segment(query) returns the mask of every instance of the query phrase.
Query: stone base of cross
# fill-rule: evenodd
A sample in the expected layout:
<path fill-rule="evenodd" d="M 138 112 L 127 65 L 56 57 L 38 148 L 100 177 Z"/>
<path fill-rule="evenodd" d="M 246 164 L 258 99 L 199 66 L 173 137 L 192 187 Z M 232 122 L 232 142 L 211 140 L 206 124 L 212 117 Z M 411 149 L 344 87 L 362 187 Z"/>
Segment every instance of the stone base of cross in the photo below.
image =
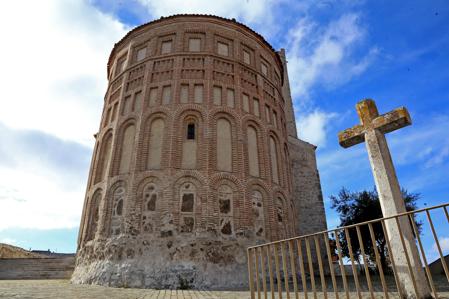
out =
<path fill-rule="evenodd" d="M 408 111 L 403 107 L 394 110 L 380 116 L 374 101 L 370 99 L 366 99 L 357 103 L 356 107 L 361 124 L 345 130 L 339 133 L 339 142 L 342 147 L 346 148 L 365 141 L 383 215 L 386 217 L 406 212 L 405 205 L 384 133 L 385 134 L 411 124 L 411 120 Z M 399 217 L 400 230 L 398 224 L 394 218 L 385 221 L 387 236 L 391 244 L 393 257 L 397 271 L 398 280 L 403 293 L 409 298 L 430 298 L 430 292 L 412 230 L 408 217 Z"/>

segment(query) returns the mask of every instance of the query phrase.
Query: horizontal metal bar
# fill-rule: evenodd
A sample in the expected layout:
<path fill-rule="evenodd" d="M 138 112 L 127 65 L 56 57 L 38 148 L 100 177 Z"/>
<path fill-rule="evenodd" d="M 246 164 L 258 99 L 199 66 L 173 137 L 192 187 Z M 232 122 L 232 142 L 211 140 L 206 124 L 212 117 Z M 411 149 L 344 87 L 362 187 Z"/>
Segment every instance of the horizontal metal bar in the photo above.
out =
<path fill-rule="evenodd" d="M 258 247 L 275 244 L 279 244 L 283 242 L 287 242 L 291 240 L 303 239 L 305 238 L 323 234 L 328 233 L 334 233 L 343 229 L 352 228 L 359 226 L 366 225 L 370 223 L 374 223 L 382 221 L 412 214 L 415 214 L 432 210 L 449 206 L 449 202 L 431 207 L 416 210 L 402 213 L 386 217 L 363 222 L 355 224 L 342 227 L 338 227 L 333 229 L 328 230 L 314 233 L 295 237 L 266 243 L 258 245 L 248 247 L 248 249 L 256 248 Z"/>

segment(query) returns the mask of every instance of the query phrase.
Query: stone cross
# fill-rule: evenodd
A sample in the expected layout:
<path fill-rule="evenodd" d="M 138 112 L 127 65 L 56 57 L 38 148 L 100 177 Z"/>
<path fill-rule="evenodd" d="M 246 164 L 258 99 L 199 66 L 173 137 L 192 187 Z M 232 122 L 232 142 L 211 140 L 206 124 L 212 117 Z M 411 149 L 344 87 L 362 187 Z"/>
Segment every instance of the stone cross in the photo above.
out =
<path fill-rule="evenodd" d="M 380 116 L 375 103 L 372 99 L 366 99 L 357 103 L 356 107 L 361 123 L 338 134 L 340 146 L 346 148 L 365 141 L 382 211 L 384 217 L 395 215 L 406 211 L 399 184 L 384 134 L 391 132 L 411 124 L 411 119 L 406 108 L 401 107 Z M 389 238 L 396 267 L 398 280 L 403 293 L 409 298 L 429 298 L 430 292 L 410 224 L 408 217 L 400 217 L 399 221 L 411 267 L 412 274 L 408 270 L 407 256 L 403 247 L 398 227 L 395 219 L 385 220 L 387 236 Z M 416 295 L 414 284 L 413 279 L 416 283 Z"/>

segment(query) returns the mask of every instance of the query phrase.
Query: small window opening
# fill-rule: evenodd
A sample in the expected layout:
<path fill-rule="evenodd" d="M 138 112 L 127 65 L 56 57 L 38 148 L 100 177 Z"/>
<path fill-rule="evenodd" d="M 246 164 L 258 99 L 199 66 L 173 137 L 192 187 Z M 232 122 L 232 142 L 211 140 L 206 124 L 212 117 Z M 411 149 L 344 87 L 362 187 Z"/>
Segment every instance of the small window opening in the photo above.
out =
<path fill-rule="evenodd" d="M 187 130 L 187 139 L 190 140 L 194 140 L 195 138 L 195 124 L 191 123 L 189 125 L 188 123 Z"/>
<path fill-rule="evenodd" d="M 119 200 L 117 204 L 116 210 L 116 214 L 117 216 L 121 216 L 122 215 L 123 205 L 123 201 L 121 200 Z"/>
<path fill-rule="evenodd" d="M 186 193 L 182 195 L 182 199 L 181 212 L 193 212 L 194 206 L 194 194 L 192 193 Z"/>

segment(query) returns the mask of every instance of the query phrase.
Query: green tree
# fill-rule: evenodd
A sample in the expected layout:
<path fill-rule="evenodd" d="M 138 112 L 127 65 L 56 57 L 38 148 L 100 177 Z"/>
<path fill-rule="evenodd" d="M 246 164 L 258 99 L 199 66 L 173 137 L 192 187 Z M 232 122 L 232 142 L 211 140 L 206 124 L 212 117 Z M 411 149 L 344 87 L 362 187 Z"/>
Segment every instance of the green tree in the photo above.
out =
<path fill-rule="evenodd" d="M 340 217 L 340 226 L 346 226 L 376 219 L 383 217 L 379 200 L 378 194 L 375 188 L 371 191 L 352 192 L 343 187 L 339 192 L 337 196 L 329 196 L 332 203 L 332 208 L 338 212 Z M 380 258 L 380 262 L 383 270 L 389 272 L 389 258 L 388 249 L 382 226 L 380 222 L 376 222 L 372 224 L 376 243 Z M 360 230 L 367 260 L 372 264 L 376 263 L 373 245 L 369 230 L 368 225 L 362 225 Z M 360 261 L 361 255 L 361 247 L 357 236 L 357 232 L 355 228 L 349 228 L 348 232 L 351 242 L 352 249 L 354 257 L 357 261 Z M 404 189 L 402 189 L 402 194 L 407 211 L 414 211 L 417 207 L 416 201 L 421 197 L 416 193 L 409 193 Z M 349 249 L 347 240 L 344 229 L 337 236 L 340 242 L 343 255 L 349 258 Z M 415 223 L 420 233 L 422 223 L 415 219 Z"/>

